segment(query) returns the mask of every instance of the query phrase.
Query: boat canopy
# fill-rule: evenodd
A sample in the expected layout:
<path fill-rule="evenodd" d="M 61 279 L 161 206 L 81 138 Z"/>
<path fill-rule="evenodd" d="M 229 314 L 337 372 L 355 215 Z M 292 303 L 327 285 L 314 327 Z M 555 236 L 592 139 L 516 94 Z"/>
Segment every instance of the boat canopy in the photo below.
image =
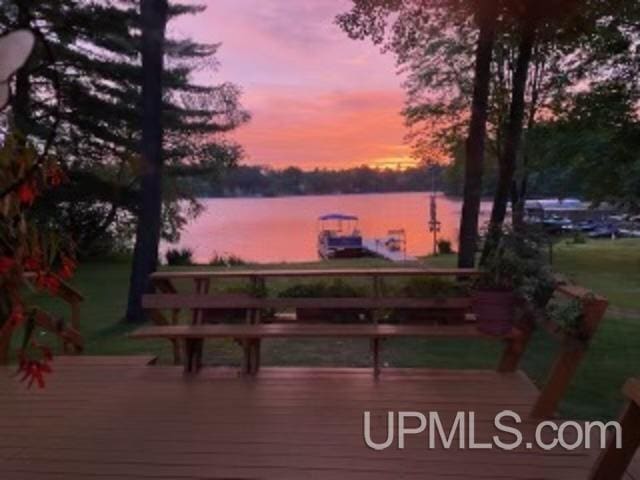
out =
<path fill-rule="evenodd" d="M 566 199 L 550 199 L 526 200 L 525 207 L 528 210 L 534 210 L 546 212 L 558 212 L 581 211 L 589 210 L 588 209 L 590 205 L 588 203 L 580 201 L 579 199 L 568 198 Z"/>
<path fill-rule="evenodd" d="M 319 217 L 319 220 L 323 221 L 336 220 L 351 221 L 355 221 L 359 220 L 357 216 L 341 214 L 339 213 L 330 213 L 332 214 L 327 214 Z"/>

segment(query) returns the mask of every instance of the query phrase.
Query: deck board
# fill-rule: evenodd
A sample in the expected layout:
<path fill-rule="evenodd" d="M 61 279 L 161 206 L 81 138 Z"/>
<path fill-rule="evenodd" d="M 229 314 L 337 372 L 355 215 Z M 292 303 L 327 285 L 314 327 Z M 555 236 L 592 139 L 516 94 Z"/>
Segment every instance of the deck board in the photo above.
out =
<path fill-rule="evenodd" d="M 0 409 L 8 414 L 0 415 L 0 479 L 6 480 L 39 479 L 48 480 L 156 478 L 161 479 L 404 479 L 586 479 L 596 452 L 572 452 L 519 449 L 511 452 L 496 450 L 425 449 L 423 437 L 408 437 L 405 450 L 391 449 L 380 453 L 367 448 L 362 438 L 362 411 L 373 411 L 373 436 L 379 440 L 386 432 L 385 417 L 387 410 L 439 411 L 445 423 L 459 410 L 476 411 L 478 441 L 487 441 L 494 432 L 492 420 L 496 412 L 508 408 L 525 415 L 534 401 L 536 389 L 521 373 L 503 374 L 487 371 L 406 370 L 386 369 L 379 381 L 374 380 L 367 369 L 287 369 L 265 368 L 256 379 L 242 378 L 230 370 L 205 369 L 199 376 L 184 376 L 179 367 L 149 366 L 139 360 L 65 360 L 55 364 L 55 371 L 45 390 L 28 390 L 9 376 L 9 370 L 0 370 Z M 534 424 L 524 424 L 525 435 L 533 434 Z"/>

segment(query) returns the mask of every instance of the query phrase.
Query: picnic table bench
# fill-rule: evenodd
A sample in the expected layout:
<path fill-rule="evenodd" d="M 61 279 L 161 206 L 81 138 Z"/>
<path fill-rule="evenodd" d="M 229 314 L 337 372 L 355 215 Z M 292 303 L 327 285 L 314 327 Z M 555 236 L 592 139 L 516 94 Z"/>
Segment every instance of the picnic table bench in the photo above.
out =
<path fill-rule="evenodd" d="M 369 338 L 371 342 L 374 375 L 378 376 L 380 372 L 380 344 L 382 340 L 403 337 L 426 338 L 490 338 L 477 330 L 474 325 L 454 326 L 428 325 L 384 325 L 364 324 L 360 325 L 350 324 L 337 325 L 279 324 L 247 324 L 243 325 L 195 325 L 153 326 L 143 327 L 131 334 L 131 338 L 142 339 L 166 338 L 185 341 L 185 371 L 192 372 L 199 370 L 201 366 L 202 346 L 206 338 L 227 338 L 234 339 L 244 347 L 243 373 L 255 375 L 260 367 L 260 350 L 261 340 L 273 338 Z M 511 344 L 515 344 L 523 339 L 523 334 L 514 327 L 513 331 L 500 338 Z"/>
<path fill-rule="evenodd" d="M 185 346 L 184 364 L 187 372 L 197 371 L 200 367 L 204 340 L 208 338 L 227 338 L 236 340 L 244 348 L 243 372 L 252 375 L 259 371 L 261 340 L 271 338 L 368 338 L 371 342 L 374 375 L 380 374 L 380 346 L 383 339 L 404 337 L 435 338 L 454 337 L 489 338 L 471 325 L 380 325 L 375 314 L 371 324 L 261 324 L 261 312 L 268 310 L 299 309 L 311 309 L 323 311 L 358 310 L 377 312 L 391 309 L 462 312 L 469 312 L 471 305 L 470 298 L 426 298 L 384 297 L 381 292 L 381 280 L 388 277 L 451 276 L 458 278 L 470 278 L 479 275 L 478 270 L 468 269 L 395 268 L 369 269 L 326 269 L 228 270 L 173 272 L 157 272 L 151 276 L 158 293 L 143 296 L 143 307 L 156 317 L 156 326 L 144 327 L 131 334 L 131 338 L 140 339 L 166 338 L 172 341 L 176 350 L 181 343 Z M 256 283 L 272 279 L 290 277 L 298 278 L 329 277 L 368 277 L 373 279 L 373 296 L 345 298 L 262 298 L 246 294 L 209 294 L 211 281 L 233 278 L 244 278 Z M 203 325 L 203 312 L 229 309 L 247 310 L 248 314 L 245 325 Z M 511 359 L 516 351 L 520 350 L 523 334 L 515 330 L 502 338 L 508 345 L 502 364 L 506 370 L 514 363 Z M 192 325 L 176 325 L 179 310 L 193 311 Z M 175 282 L 194 281 L 195 293 L 181 293 Z M 172 321 L 168 320 L 161 314 L 163 310 L 172 311 Z"/>
<path fill-rule="evenodd" d="M 246 309 L 255 313 L 248 320 L 248 325 L 201 325 L 201 316 L 195 315 L 191 326 L 183 325 L 171 325 L 166 322 L 161 326 L 143 327 L 130 336 L 136 339 L 167 338 L 175 344 L 184 343 L 185 347 L 184 365 L 187 372 L 197 371 L 200 367 L 204 340 L 208 338 L 228 338 L 236 340 L 244 348 L 243 372 L 252 375 L 257 373 L 260 367 L 260 349 L 262 340 L 268 338 L 321 338 L 332 337 L 369 338 L 371 342 L 374 375 L 380 375 L 380 342 L 387 338 L 410 337 L 461 337 L 490 338 L 476 330 L 475 325 L 381 325 L 376 322 L 367 324 L 294 324 L 290 325 L 260 324 L 260 311 L 270 309 L 304 308 L 324 310 L 377 310 L 399 308 L 410 310 L 469 310 L 471 301 L 467 298 L 441 298 L 370 297 L 336 298 L 259 298 L 248 295 L 218 296 L 199 293 L 179 293 L 173 289 L 173 293 L 148 294 L 143 297 L 143 307 L 153 312 L 164 310 L 176 311 L 182 309 L 198 312 L 228 309 Z M 499 338 L 508 344 L 503 363 L 505 369 L 514 362 L 507 360 L 522 348 L 523 334 L 515 329 L 511 333 Z M 308 271 L 294 271 L 303 275 L 310 275 Z M 389 269 L 406 274 L 407 270 Z M 353 273 L 362 274 L 361 270 Z"/>

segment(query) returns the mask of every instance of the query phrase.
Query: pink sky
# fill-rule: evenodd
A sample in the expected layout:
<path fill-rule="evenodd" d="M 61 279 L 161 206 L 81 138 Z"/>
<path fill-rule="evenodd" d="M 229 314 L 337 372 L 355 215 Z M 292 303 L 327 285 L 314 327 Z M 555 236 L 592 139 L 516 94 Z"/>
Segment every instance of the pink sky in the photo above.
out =
<path fill-rule="evenodd" d="M 247 154 L 246 163 L 280 167 L 293 165 L 306 169 L 317 167 L 337 168 L 365 164 L 371 165 L 408 160 L 408 148 L 403 141 L 405 130 L 400 112 L 403 105 L 403 94 L 392 56 L 383 54 L 371 43 L 350 40 L 333 22 L 335 15 L 349 9 L 350 0 L 217 0 L 205 2 L 210 6 L 206 12 L 195 17 L 186 17 L 171 27 L 175 32 L 189 35 L 201 41 L 223 43 L 218 57 L 221 63 L 219 71 L 210 75 L 212 82 L 231 81 L 243 88 L 243 104 L 253 115 L 252 122 L 233 135 L 245 147 Z"/>

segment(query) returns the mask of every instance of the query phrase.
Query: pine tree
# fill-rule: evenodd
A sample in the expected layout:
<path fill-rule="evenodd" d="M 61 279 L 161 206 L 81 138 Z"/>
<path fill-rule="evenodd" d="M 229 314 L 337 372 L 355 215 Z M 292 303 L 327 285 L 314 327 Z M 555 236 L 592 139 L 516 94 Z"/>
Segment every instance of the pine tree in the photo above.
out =
<path fill-rule="evenodd" d="M 44 47 L 40 45 L 23 74 L 16 79 L 10 117 L 12 124 L 25 135 L 36 140 L 46 137 L 59 103 L 53 94 L 55 80 L 59 78 L 60 123 L 55 144 L 55 153 L 63 160 L 70 182 L 39 202 L 35 211 L 44 219 L 57 218 L 75 236 L 82 251 L 113 236 L 130 239 L 133 232 L 138 203 L 141 130 L 141 34 L 138 2 L 133 0 L 4 0 L 0 14 L 0 32 L 19 26 L 37 27 L 45 38 L 55 62 L 51 62 Z M 218 44 L 200 44 L 189 39 L 168 37 L 165 49 L 166 67 L 164 73 L 165 182 L 163 236 L 175 240 L 186 216 L 198 210 L 197 204 L 180 179 L 192 176 L 208 176 L 213 179 L 223 169 L 235 163 L 243 152 L 238 145 L 225 139 L 225 134 L 248 120 L 248 115 L 239 104 L 240 90 L 232 84 L 200 85 L 194 82 L 192 73 L 203 67 L 215 70 Z M 183 15 L 198 15 L 205 7 L 170 2 L 169 22 Z"/>

